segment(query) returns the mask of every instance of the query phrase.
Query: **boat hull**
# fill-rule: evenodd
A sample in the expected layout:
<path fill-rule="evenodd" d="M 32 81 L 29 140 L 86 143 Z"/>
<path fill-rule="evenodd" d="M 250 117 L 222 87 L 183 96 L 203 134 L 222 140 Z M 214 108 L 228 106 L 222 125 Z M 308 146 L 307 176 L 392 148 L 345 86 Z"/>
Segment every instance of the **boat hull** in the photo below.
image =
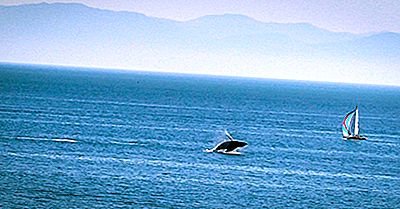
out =
<path fill-rule="evenodd" d="M 358 140 L 367 140 L 368 138 L 367 137 L 359 136 L 348 136 L 350 137 L 345 137 L 345 139 Z"/>

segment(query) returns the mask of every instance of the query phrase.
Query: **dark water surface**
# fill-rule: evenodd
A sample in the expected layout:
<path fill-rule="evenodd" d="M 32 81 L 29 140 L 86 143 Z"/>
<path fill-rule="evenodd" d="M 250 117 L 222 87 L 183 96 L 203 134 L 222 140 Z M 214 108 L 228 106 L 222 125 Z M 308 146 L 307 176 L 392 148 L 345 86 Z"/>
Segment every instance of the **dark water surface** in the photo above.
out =
<path fill-rule="evenodd" d="M 392 87 L 253 79 L 116 71 L 38 66 L 0 64 L 0 208 L 34 207 L 73 208 L 117 207 L 148 208 L 227 208 L 282 208 L 400 208 L 400 87 Z M 368 141 L 344 141 L 341 137 L 340 123 L 345 114 L 357 104 L 360 110 L 361 133 L 369 137 Z M 249 143 L 240 156 L 230 156 L 203 152 L 223 139 L 223 129 L 229 129 L 233 136 Z"/>

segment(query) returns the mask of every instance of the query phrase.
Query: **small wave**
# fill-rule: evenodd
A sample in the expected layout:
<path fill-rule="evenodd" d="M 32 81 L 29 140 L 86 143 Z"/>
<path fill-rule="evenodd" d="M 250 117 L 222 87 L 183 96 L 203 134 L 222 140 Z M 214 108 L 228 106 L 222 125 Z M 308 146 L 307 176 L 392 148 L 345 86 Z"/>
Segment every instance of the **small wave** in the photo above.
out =
<path fill-rule="evenodd" d="M 43 137 L 39 137 L 23 136 L 0 136 L 0 139 L 5 139 L 20 140 L 32 140 L 43 141 L 48 140 L 47 138 Z"/>
<path fill-rule="evenodd" d="M 49 141 L 60 142 L 64 142 L 75 143 L 79 141 L 77 139 L 69 138 L 53 138 L 41 137 L 23 136 L 0 136 L 0 138 L 7 139 L 24 140 L 42 141 Z"/>
<path fill-rule="evenodd" d="M 36 137 L 22 136 L 18 136 L 16 137 L 15 138 L 15 139 L 22 140 L 47 140 L 46 138 L 42 137 Z M 10 138 L 12 138 L 11 136 Z"/>
<path fill-rule="evenodd" d="M 308 116 L 321 117 L 319 116 L 328 117 L 332 117 L 336 118 L 340 116 L 334 115 L 323 113 L 325 114 L 319 113 L 299 112 L 281 111 L 259 110 L 246 110 L 229 108 L 215 107 L 188 106 L 178 105 L 161 104 L 153 103 L 147 103 L 131 101 L 120 101 L 98 100 L 76 99 L 65 99 L 53 97 L 48 97 L 26 96 L 13 96 L 18 97 L 26 99 L 26 98 L 40 100 L 47 100 L 65 102 L 70 102 L 88 104 L 101 104 L 121 106 L 134 106 L 154 108 L 177 109 L 200 110 L 200 111 L 204 110 L 209 111 L 240 112 L 269 114 L 276 115 L 291 115 Z M 376 117 L 370 116 L 371 119 L 381 119 L 380 117 Z M 396 117 L 392 119 L 397 120 Z M 17 108 L 21 108 L 20 106 Z"/>
<path fill-rule="evenodd" d="M 400 135 L 392 134 L 377 134 L 369 133 L 365 133 L 366 136 L 372 137 L 376 140 L 383 141 L 383 140 L 378 138 L 384 138 L 384 142 L 385 141 L 387 141 L 394 142 L 398 140 L 389 140 L 386 138 L 395 139 L 399 139 L 400 137 Z"/>
<path fill-rule="evenodd" d="M 36 154 L 31 154 L 23 153 L 25 154 L 18 154 L 23 157 L 42 157 L 54 159 L 71 159 L 89 161 L 95 161 L 123 163 L 139 165 L 146 165 L 168 167 L 187 167 L 205 169 L 219 170 L 224 169 L 231 169 L 243 171 L 248 172 L 257 172 L 270 174 L 287 175 L 317 176 L 325 177 L 342 178 L 369 179 L 377 179 L 392 180 L 399 181 L 400 177 L 388 175 L 361 174 L 351 173 L 344 173 L 342 172 L 336 173 L 320 171 L 304 170 L 296 170 L 255 166 L 231 165 L 218 164 L 198 163 L 175 162 L 169 161 L 160 160 L 142 159 L 133 159 L 121 158 L 98 156 L 81 156 L 77 158 L 73 156 L 62 155 Z M 15 153 L 7 153 L 10 155 L 15 155 Z"/>
<path fill-rule="evenodd" d="M 298 170 L 282 169 L 261 167 L 257 166 L 246 166 L 234 165 L 232 166 L 216 164 L 205 164 L 201 163 L 195 164 L 174 162 L 158 160 L 146 160 L 142 161 L 134 160 L 130 160 L 130 163 L 144 163 L 150 165 L 159 166 L 182 167 L 191 167 L 222 170 L 220 169 L 232 169 L 244 171 L 249 172 L 257 172 L 273 174 L 288 175 L 293 175 L 316 176 L 326 177 L 347 178 L 370 179 L 379 179 L 396 180 L 396 181 L 400 180 L 399 177 L 383 175 L 366 175 L 350 173 L 333 173 L 320 171 L 316 171 L 306 170 L 308 171 Z"/>
<path fill-rule="evenodd" d="M 191 128 L 175 127 L 153 126 L 140 126 L 125 124 L 113 124 L 109 123 L 103 124 L 94 123 L 80 122 L 63 122 L 51 120 L 46 120 L 24 119 L 14 119 L 8 118 L 10 119 L 0 119 L 0 121 L 11 121 L 20 122 L 31 123 L 52 124 L 70 125 L 81 126 L 94 126 L 99 127 L 97 126 L 106 127 L 111 127 L 132 128 L 140 129 L 157 130 L 164 130 L 181 131 L 185 131 L 210 132 L 214 132 L 217 130 L 211 129 L 201 129 Z"/>
<path fill-rule="evenodd" d="M 127 145 L 132 145 L 130 146 L 134 145 L 137 145 L 139 143 L 136 141 L 131 141 L 125 142 L 111 141 L 110 143 L 114 144 Z"/>
<path fill-rule="evenodd" d="M 394 147 L 398 147 L 398 144 L 396 144 L 392 142 L 383 141 L 375 140 L 368 140 L 368 142 L 376 143 L 380 145 L 385 145 Z"/>
<path fill-rule="evenodd" d="M 60 142 L 65 142 L 74 143 L 79 142 L 75 139 L 69 138 L 54 138 L 52 139 L 51 140 L 51 141 Z"/>
<path fill-rule="evenodd" d="M 391 158 L 389 159 L 395 158 L 399 158 L 399 156 L 391 155 L 381 155 L 373 153 L 368 153 L 359 151 L 359 152 L 346 151 L 336 150 L 323 150 L 319 149 L 319 150 L 314 149 L 294 148 L 290 148 L 276 147 L 273 149 L 285 152 L 299 152 L 315 154 L 315 153 L 319 154 L 338 155 L 353 155 L 357 156 L 362 155 L 371 158 L 371 157 L 378 158 Z"/>

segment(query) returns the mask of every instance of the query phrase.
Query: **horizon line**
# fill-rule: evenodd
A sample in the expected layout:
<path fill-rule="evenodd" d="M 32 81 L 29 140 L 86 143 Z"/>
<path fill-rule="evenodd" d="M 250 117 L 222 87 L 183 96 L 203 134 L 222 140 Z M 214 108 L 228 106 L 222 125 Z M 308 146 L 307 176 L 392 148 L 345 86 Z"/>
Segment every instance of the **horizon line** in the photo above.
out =
<path fill-rule="evenodd" d="M 66 68 L 67 67 L 79 69 L 89 69 L 94 71 L 101 70 L 112 72 L 129 72 L 133 73 L 135 72 L 140 73 L 171 74 L 199 76 L 211 76 L 227 78 L 257 79 L 266 80 L 288 81 L 293 82 L 301 82 L 322 83 L 337 84 L 358 85 L 369 86 L 386 87 L 390 87 L 399 88 L 400 84 L 398 85 L 393 84 L 373 83 L 366 83 L 344 82 L 337 81 L 317 80 L 294 79 L 286 78 L 263 77 L 240 75 L 214 74 L 200 73 L 163 70 L 136 69 L 130 68 L 106 66 L 99 66 L 77 65 L 66 64 L 56 63 L 40 63 L 22 62 L 4 61 L 0 60 L 0 65 L 12 65 L 39 66 L 58 67 L 62 67 Z"/>

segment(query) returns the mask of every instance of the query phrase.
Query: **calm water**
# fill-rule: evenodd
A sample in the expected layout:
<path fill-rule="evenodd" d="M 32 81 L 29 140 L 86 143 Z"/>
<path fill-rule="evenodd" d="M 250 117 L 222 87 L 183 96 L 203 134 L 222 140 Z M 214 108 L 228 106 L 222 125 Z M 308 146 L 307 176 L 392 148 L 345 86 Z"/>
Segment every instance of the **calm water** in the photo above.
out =
<path fill-rule="evenodd" d="M 221 208 L 231 207 L 236 208 L 316 208 L 400 208 L 400 88 L 354 85 L 181 75 L 128 72 L 112 72 L 54 67 L 9 65 L 1 64 L 0 74 L 0 208 L 30 207 L 79 208 L 89 207 L 178 208 L 182 207 Z M 342 117 L 358 103 L 360 111 L 361 133 L 369 137 L 367 141 L 345 141 L 341 139 L 340 125 Z M 231 156 L 202 152 L 223 140 L 223 129 L 228 129 L 234 137 L 248 142 L 249 146 L 243 149 L 241 156 Z M 61 140 L 67 138 L 76 140 Z"/>

